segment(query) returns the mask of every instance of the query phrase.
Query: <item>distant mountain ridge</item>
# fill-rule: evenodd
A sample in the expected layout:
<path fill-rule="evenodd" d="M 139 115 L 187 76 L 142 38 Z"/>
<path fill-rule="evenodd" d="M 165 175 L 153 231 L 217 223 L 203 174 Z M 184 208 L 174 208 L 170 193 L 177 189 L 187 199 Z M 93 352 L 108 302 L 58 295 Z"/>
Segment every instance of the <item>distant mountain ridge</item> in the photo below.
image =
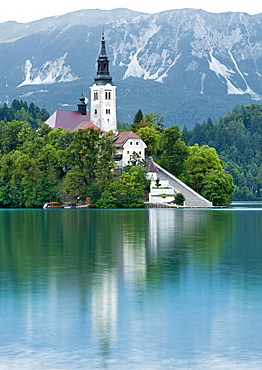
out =
<path fill-rule="evenodd" d="M 89 87 L 92 83 L 96 72 L 96 65 L 102 29 L 105 31 L 107 52 L 110 62 L 110 71 L 117 88 L 118 121 L 130 123 L 139 108 L 144 112 L 151 111 L 165 116 L 165 125 L 177 124 L 182 128 L 185 124 L 189 127 L 210 117 L 215 120 L 232 110 L 237 105 L 244 105 L 252 103 L 262 104 L 262 14 L 250 15 L 243 13 L 222 13 L 216 14 L 193 9 L 172 10 L 154 14 L 147 14 L 124 9 L 107 10 L 82 10 L 55 17 L 46 18 L 25 24 L 10 22 L 0 23 L 0 104 L 17 99 L 32 101 L 37 105 L 47 109 L 50 113 L 64 106 L 74 109 L 82 92 L 89 98 Z"/>

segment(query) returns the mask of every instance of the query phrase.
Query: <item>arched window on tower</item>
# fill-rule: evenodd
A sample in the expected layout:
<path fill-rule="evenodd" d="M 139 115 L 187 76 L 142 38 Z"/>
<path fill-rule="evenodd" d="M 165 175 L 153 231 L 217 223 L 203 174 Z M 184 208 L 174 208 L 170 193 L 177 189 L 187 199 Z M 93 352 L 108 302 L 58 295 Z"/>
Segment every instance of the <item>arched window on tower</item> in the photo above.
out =
<path fill-rule="evenodd" d="M 95 109 L 94 112 L 95 115 L 97 115 L 97 109 Z"/>
<path fill-rule="evenodd" d="M 105 94 L 105 98 L 106 100 L 110 100 L 111 98 L 111 92 L 110 91 L 106 91 Z"/>
<path fill-rule="evenodd" d="M 98 92 L 96 90 L 94 93 L 94 100 L 98 100 Z"/>

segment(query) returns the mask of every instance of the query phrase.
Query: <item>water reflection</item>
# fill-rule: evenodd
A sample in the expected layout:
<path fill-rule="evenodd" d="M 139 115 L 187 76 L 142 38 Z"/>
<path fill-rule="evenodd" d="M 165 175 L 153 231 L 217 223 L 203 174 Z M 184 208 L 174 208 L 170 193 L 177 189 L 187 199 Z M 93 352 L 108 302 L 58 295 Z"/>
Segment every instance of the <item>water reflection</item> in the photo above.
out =
<path fill-rule="evenodd" d="M 179 210 L 152 209 L 148 210 L 59 210 L 53 211 L 31 210 L 0 210 L 0 331 L 0 351 L 5 354 L 0 361 L 0 368 L 9 360 L 9 369 L 16 368 L 17 358 L 22 364 L 24 353 L 28 355 L 28 369 L 35 362 L 43 369 L 54 367 L 70 369 L 83 368 L 97 369 L 136 368 L 164 369 L 173 368 L 207 368 L 215 357 L 233 368 L 238 355 L 247 364 L 243 356 L 252 353 L 252 367 L 258 361 L 256 357 L 261 339 L 261 325 L 254 319 L 262 307 L 260 294 L 261 282 L 261 230 L 262 212 L 257 211 L 252 213 L 247 210 Z M 209 357 L 204 359 L 203 352 Z"/>

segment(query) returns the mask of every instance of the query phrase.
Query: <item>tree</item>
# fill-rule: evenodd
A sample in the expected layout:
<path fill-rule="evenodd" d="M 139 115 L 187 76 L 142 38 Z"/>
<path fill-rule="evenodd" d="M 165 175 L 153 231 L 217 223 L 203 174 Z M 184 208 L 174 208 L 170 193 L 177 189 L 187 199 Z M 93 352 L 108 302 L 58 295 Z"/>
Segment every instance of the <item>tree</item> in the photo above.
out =
<path fill-rule="evenodd" d="M 181 205 L 184 205 L 185 198 L 183 194 L 181 193 L 177 193 L 175 196 L 175 204 L 183 206 Z"/>
<path fill-rule="evenodd" d="M 101 134 L 99 130 L 96 130 L 92 128 L 82 129 L 78 130 L 75 134 L 72 142 L 68 146 L 66 150 L 66 164 L 72 168 L 76 168 L 80 170 L 85 178 L 87 183 L 96 176 L 94 172 L 96 164 L 99 151 L 98 143 Z"/>
<path fill-rule="evenodd" d="M 70 169 L 66 174 L 64 178 L 63 185 L 63 190 L 70 198 L 70 200 L 75 200 L 76 198 L 80 198 L 84 200 L 85 200 L 88 195 L 88 190 L 92 183 L 89 180 L 85 175 L 80 169 L 75 167 L 75 168 Z"/>
<path fill-rule="evenodd" d="M 139 109 L 135 116 L 133 120 L 133 124 L 136 125 L 140 123 L 140 121 L 144 120 L 143 119 L 143 114 L 141 110 L 142 109 Z"/>
<path fill-rule="evenodd" d="M 223 172 L 223 167 L 222 163 L 217 154 L 216 150 L 206 145 L 199 147 L 197 143 L 193 147 L 189 147 L 189 155 L 186 162 L 187 169 L 189 177 L 187 181 L 188 185 L 192 187 L 196 191 L 201 194 L 204 186 L 204 180 L 208 173 L 215 170 Z"/>
<path fill-rule="evenodd" d="M 189 178 L 187 184 L 204 197 L 213 202 L 213 205 L 228 205 L 230 201 L 229 197 L 233 194 L 234 188 L 233 179 L 231 175 L 225 172 L 223 164 L 219 158 L 215 149 L 205 145 L 199 147 L 196 143 L 194 146 L 189 148 L 189 155 L 187 160 L 188 174 Z"/>
<path fill-rule="evenodd" d="M 160 135 L 157 130 L 153 127 L 152 127 L 146 126 L 148 127 L 143 127 L 138 130 L 137 133 L 145 143 L 147 145 L 146 152 L 148 156 L 154 155 L 156 154 L 158 149 L 159 149 Z"/>
<path fill-rule="evenodd" d="M 144 195 L 145 188 L 147 188 L 149 184 L 146 178 L 145 173 L 142 167 L 136 166 L 137 167 L 132 167 L 125 171 L 124 172 L 121 177 L 117 179 L 108 186 L 102 194 L 101 199 L 95 204 L 99 208 L 139 208 L 144 207 L 144 203 L 142 199 Z"/>
<path fill-rule="evenodd" d="M 32 207 L 32 196 L 35 186 L 36 186 L 41 175 L 39 168 L 38 168 L 34 159 L 26 154 L 18 151 L 12 151 L 2 157 L 0 161 L 0 184 L 6 183 L 6 190 L 8 195 L 8 199 L 9 200 L 5 199 L 5 205 L 8 205 L 12 207 Z M 3 191 L 3 185 L 2 188 Z"/>
<path fill-rule="evenodd" d="M 37 184 L 34 188 L 33 190 L 31 202 L 31 206 L 37 208 L 42 208 L 45 202 L 58 202 L 59 200 L 57 193 L 57 189 L 55 185 L 55 182 L 51 180 L 45 176 L 42 176 Z"/>
<path fill-rule="evenodd" d="M 160 164 L 168 171 L 177 177 L 181 176 L 185 173 L 186 169 L 185 162 L 188 156 L 188 148 L 184 141 L 181 139 L 182 135 L 177 125 L 175 125 L 164 130 L 160 140 L 160 149 L 161 153 L 160 158 Z"/>
<path fill-rule="evenodd" d="M 49 143 L 57 149 L 62 151 L 66 150 L 72 141 L 73 141 L 75 133 L 74 131 L 67 129 L 63 129 L 59 127 L 54 129 L 48 133 L 48 139 Z"/>
<path fill-rule="evenodd" d="M 231 202 L 229 197 L 234 193 L 234 187 L 233 180 L 231 175 L 219 170 L 215 170 L 208 173 L 204 179 L 203 183 L 203 187 L 202 194 L 204 197 L 212 202 L 214 206 L 219 206 L 217 205 L 224 206 L 229 205 Z"/>
<path fill-rule="evenodd" d="M 116 149 L 113 145 L 113 139 L 97 130 L 91 128 L 82 130 L 78 130 L 75 134 L 72 141 L 65 150 L 66 154 L 65 155 L 67 170 L 64 180 L 64 191 L 71 196 L 80 197 L 84 200 L 89 194 L 90 189 L 93 183 L 98 187 L 100 192 L 103 192 L 107 185 L 113 180 L 114 176 L 115 160 L 114 162 L 113 155 Z"/>
<path fill-rule="evenodd" d="M 61 174 L 62 170 L 62 161 L 60 161 L 59 151 L 56 149 L 50 144 L 47 144 L 41 148 L 37 154 L 36 158 L 36 162 L 41 172 L 50 179 L 56 180 L 57 176 Z"/>
<path fill-rule="evenodd" d="M 17 149 L 18 147 L 21 143 L 19 133 L 25 125 L 28 126 L 28 124 L 24 122 L 18 121 L 13 121 L 9 122 L 4 125 L 1 126 L 0 131 L 0 140 L 1 150 L 3 154 L 6 154 L 13 150 Z"/>
<path fill-rule="evenodd" d="M 141 157 L 137 152 L 133 151 L 133 152 L 130 156 L 130 161 L 132 166 L 141 166 L 145 167 L 146 165 L 146 161 L 143 159 Z"/>
<path fill-rule="evenodd" d="M 96 166 L 95 171 L 95 183 L 101 193 L 102 193 L 109 183 L 113 181 L 114 177 L 114 171 L 117 166 L 114 160 L 114 154 L 116 153 L 116 149 L 113 143 L 113 139 L 109 136 L 102 135 L 97 143 L 99 149 Z"/>
<path fill-rule="evenodd" d="M 138 111 L 137 116 L 138 114 L 137 118 L 136 115 L 133 124 L 131 125 L 131 129 L 135 132 L 144 127 L 153 127 L 158 133 L 162 133 L 164 125 L 163 124 L 163 116 L 161 115 L 150 112 L 147 112 L 144 116 Z"/>

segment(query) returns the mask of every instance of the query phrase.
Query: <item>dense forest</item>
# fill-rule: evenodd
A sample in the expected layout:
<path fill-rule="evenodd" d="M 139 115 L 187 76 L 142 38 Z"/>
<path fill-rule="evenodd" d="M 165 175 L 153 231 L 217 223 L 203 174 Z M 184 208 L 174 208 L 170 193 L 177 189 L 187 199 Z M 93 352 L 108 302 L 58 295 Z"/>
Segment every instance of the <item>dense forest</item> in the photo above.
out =
<path fill-rule="evenodd" d="M 10 122 L 14 120 L 21 121 L 25 121 L 29 123 L 34 128 L 36 128 L 38 123 L 45 122 L 49 118 L 49 114 L 45 109 L 41 109 L 33 103 L 28 104 L 26 101 L 18 100 L 14 100 L 9 108 L 6 102 L 0 109 L 0 122 L 5 123 Z"/>
<path fill-rule="evenodd" d="M 2 112 L 5 119 L 0 122 L 0 207 L 20 208 L 25 207 L 43 207 L 44 203 L 48 201 L 89 203 L 97 207 L 112 207 L 117 208 L 142 207 L 145 190 L 148 186 L 144 168 L 140 166 L 129 166 L 119 175 L 114 157 L 115 150 L 112 137 L 108 134 L 103 134 L 98 130 L 90 129 L 74 131 L 59 129 L 52 129 L 46 124 L 41 121 L 49 116 L 45 110 L 41 110 L 32 104 L 28 107 L 26 102 L 14 101 L 9 109 L 5 104 Z M 7 121 L 9 118 L 21 118 Z"/>
<path fill-rule="evenodd" d="M 219 122 L 213 122 L 210 118 L 201 124 L 196 123 L 193 130 L 189 131 L 185 128 L 183 131 L 189 145 L 207 145 L 215 148 L 221 160 L 223 160 L 224 166 L 227 172 L 233 176 L 235 187 L 235 191 L 231 199 L 247 201 L 250 200 L 262 200 L 262 105 L 253 104 L 246 106 L 238 106 L 230 113 L 220 118 Z"/>
<path fill-rule="evenodd" d="M 0 207 L 42 207 L 44 203 L 50 201 L 88 203 L 94 207 L 103 208 L 126 208 L 143 207 L 146 199 L 149 185 L 146 175 L 146 162 L 134 155 L 130 157 L 131 164 L 120 171 L 114 159 L 115 149 L 113 142 L 112 133 L 105 134 L 91 128 L 77 131 L 65 130 L 61 128 L 53 129 L 41 121 L 48 116 L 46 111 L 25 102 L 14 101 L 11 107 L 3 106 L 5 120 L 0 121 Z M 139 109 L 130 128 L 137 133 L 147 143 L 147 155 L 152 157 L 165 168 L 212 202 L 216 205 L 225 205 L 230 203 L 230 196 L 234 190 L 232 176 L 226 172 L 220 159 L 215 149 L 206 145 L 195 145 L 190 147 L 186 144 L 185 137 L 176 125 L 164 129 L 161 116 L 149 112 L 144 115 Z M 17 118 L 7 122 L 8 113 L 13 114 Z"/>

